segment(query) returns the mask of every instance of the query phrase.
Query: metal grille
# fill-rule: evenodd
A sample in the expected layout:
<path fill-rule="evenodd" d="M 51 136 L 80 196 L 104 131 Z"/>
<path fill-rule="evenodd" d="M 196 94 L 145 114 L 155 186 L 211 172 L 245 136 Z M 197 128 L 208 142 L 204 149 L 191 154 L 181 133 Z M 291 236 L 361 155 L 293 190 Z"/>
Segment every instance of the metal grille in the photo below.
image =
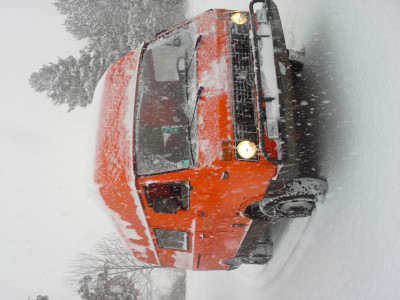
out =
<path fill-rule="evenodd" d="M 237 143 L 246 139 L 254 142 L 257 141 L 257 134 L 255 126 L 237 123 L 235 125 L 235 141 L 237 141 Z"/>
<path fill-rule="evenodd" d="M 232 62 L 234 99 L 233 98 L 234 116 L 235 146 L 241 141 L 245 139 L 258 144 L 258 137 L 255 116 L 254 80 L 254 75 L 252 59 L 252 55 L 249 32 L 250 32 L 250 25 L 246 24 L 240 25 L 230 22 L 230 38 Z M 243 159 L 236 153 L 235 155 L 236 159 L 241 160 Z M 258 155 L 257 155 L 250 160 L 258 160 Z"/>

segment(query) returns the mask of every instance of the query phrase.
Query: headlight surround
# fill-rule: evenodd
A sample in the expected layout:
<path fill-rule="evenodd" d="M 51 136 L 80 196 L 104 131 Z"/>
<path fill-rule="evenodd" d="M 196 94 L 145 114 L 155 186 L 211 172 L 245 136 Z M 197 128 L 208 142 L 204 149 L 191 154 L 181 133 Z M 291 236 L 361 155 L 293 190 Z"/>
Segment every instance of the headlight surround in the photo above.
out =
<path fill-rule="evenodd" d="M 251 141 L 247 140 L 242 140 L 236 147 L 236 149 L 239 155 L 244 159 L 250 159 L 254 157 L 257 153 L 257 148 L 255 143 Z"/>
<path fill-rule="evenodd" d="M 248 18 L 247 15 L 241 12 L 236 12 L 232 14 L 231 14 L 230 18 L 231 22 L 236 23 L 234 24 L 242 25 L 247 23 L 248 22 Z"/>

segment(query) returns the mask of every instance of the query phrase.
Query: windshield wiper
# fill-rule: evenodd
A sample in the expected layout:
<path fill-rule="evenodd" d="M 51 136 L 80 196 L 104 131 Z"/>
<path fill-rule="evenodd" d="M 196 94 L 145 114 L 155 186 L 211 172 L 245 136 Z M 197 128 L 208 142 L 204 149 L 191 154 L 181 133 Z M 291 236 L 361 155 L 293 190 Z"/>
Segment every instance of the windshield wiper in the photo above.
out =
<path fill-rule="evenodd" d="M 194 121 L 195 114 L 197 110 L 197 105 L 200 98 L 202 94 L 204 87 L 200 86 L 197 92 L 197 94 L 192 115 L 190 119 L 188 119 L 188 137 L 190 152 L 192 162 L 193 166 L 195 164 L 195 160 L 192 142 L 191 139 L 193 121 Z M 196 40 L 190 59 L 190 60 L 185 70 L 185 83 L 186 97 L 188 106 L 189 108 L 189 101 L 190 103 L 189 94 L 188 90 L 189 92 L 188 74 L 195 55 L 199 46 L 203 36 L 199 35 Z"/>
<path fill-rule="evenodd" d="M 194 108 L 192 116 L 190 120 L 190 127 L 192 126 L 195 114 L 197 109 L 197 105 L 202 93 L 204 89 L 202 86 L 200 86 L 197 92 L 196 100 L 194 106 Z"/>
<path fill-rule="evenodd" d="M 200 98 L 204 89 L 202 86 L 200 86 L 197 92 L 196 100 L 195 103 L 194 108 L 191 119 L 187 120 L 189 121 L 188 128 L 188 134 L 189 146 L 191 155 L 192 163 L 193 165 L 195 162 L 195 161 L 192 144 L 191 143 L 191 135 L 193 122 L 195 118 L 195 114 L 197 110 L 197 105 Z"/>
<path fill-rule="evenodd" d="M 186 69 L 186 73 L 188 73 L 188 69 L 189 70 L 193 60 L 194 56 L 194 55 L 196 52 L 196 51 L 200 44 L 200 42 L 203 36 L 201 35 L 199 35 L 196 40 L 194 48 L 192 54 L 190 61 L 187 68 Z"/>
<path fill-rule="evenodd" d="M 188 103 L 189 101 L 189 96 L 188 91 L 189 87 L 188 80 L 188 75 L 192 62 L 194 58 L 194 56 L 199 46 L 203 36 L 201 35 L 199 35 L 196 40 L 194 48 L 192 52 L 192 54 L 189 62 L 185 70 L 185 79 L 186 93 L 186 97 Z"/>

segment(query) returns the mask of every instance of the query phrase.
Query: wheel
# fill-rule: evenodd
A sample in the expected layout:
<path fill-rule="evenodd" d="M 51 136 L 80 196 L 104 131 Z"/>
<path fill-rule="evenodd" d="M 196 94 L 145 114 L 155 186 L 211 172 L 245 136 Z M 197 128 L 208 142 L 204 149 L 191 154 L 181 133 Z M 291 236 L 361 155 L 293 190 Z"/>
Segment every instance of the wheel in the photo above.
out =
<path fill-rule="evenodd" d="M 243 264 L 249 264 L 264 265 L 268 263 L 272 257 L 273 256 L 270 256 L 266 257 L 259 257 L 243 258 L 242 261 Z"/>
<path fill-rule="evenodd" d="M 262 212 L 261 213 L 260 207 L 258 202 L 252 204 L 247 207 L 244 213 L 245 216 L 253 220 L 262 221 L 268 221 L 270 218 Z"/>
<path fill-rule="evenodd" d="M 282 199 L 275 204 L 275 214 L 279 215 L 279 217 L 293 218 L 306 217 L 310 216 L 315 208 L 315 197 L 311 196 L 304 196 L 298 197 L 286 198 Z"/>
<path fill-rule="evenodd" d="M 302 65 L 304 64 L 298 61 L 290 60 L 290 67 L 293 72 L 294 72 L 297 77 L 299 77 L 301 74 L 303 70 L 304 65 Z"/>
<path fill-rule="evenodd" d="M 319 201 L 323 201 L 328 190 L 328 185 L 327 181 L 322 179 L 309 177 L 301 177 L 293 180 L 293 182 L 286 185 L 286 191 L 284 195 L 291 197 L 292 196 L 315 196 L 315 201 L 313 202 Z"/>
<path fill-rule="evenodd" d="M 276 206 L 276 211 L 282 214 L 289 215 L 293 215 L 300 216 L 307 215 L 311 214 L 311 213 L 315 207 L 315 203 L 312 200 L 295 198 L 293 199 L 286 199 L 286 201 L 279 202 Z"/>
<path fill-rule="evenodd" d="M 302 48 L 297 51 L 295 50 L 288 50 L 289 57 L 290 67 L 295 74 L 297 76 L 301 76 L 301 72 L 303 71 L 304 62 L 305 58 L 305 50 L 303 46 Z"/>
<path fill-rule="evenodd" d="M 235 270 L 239 268 L 242 264 L 242 262 L 240 258 L 233 258 L 231 259 L 230 259 L 224 262 L 225 264 L 229 266 L 228 271 Z"/>
<path fill-rule="evenodd" d="M 273 218 L 294 218 L 307 217 L 311 215 L 315 207 L 315 203 L 316 199 L 315 196 L 309 195 L 302 195 L 304 196 L 283 197 L 267 198 L 260 202 L 260 210 L 267 216 Z"/>
<path fill-rule="evenodd" d="M 241 258 L 241 262 L 245 264 L 253 264 L 264 265 L 268 263 L 271 259 L 273 255 L 273 244 L 270 242 L 265 242 L 267 243 L 263 243 L 255 245 L 254 249 L 249 253 L 248 257 L 243 257 Z"/>
<path fill-rule="evenodd" d="M 286 185 L 284 193 L 276 196 L 270 193 L 267 197 L 259 202 L 259 210 L 265 215 L 271 218 L 297 218 L 310 216 L 315 208 L 315 203 L 324 199 L 328 189 L 328 185 L 326 181 L 321 179 L 308 177 L 303 177 L 301 178 L 297 178 Z"/>

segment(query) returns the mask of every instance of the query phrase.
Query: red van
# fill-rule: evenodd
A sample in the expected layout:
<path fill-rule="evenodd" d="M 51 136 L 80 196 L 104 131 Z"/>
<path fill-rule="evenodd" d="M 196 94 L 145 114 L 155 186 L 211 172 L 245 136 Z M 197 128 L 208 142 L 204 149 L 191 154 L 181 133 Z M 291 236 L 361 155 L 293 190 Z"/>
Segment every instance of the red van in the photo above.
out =
<path fill-rule="evenodd" d="M 250 11 L 210 10 L 156 36 L 153 40 L 144 43 L 110 67 L 105 75 L 98 139 L 95 179 L 121 235 L 135 257 L 150 264 L 198 270 L 228 270 L 238 267 L 241 263 L 264 264 L 272 257 L 272 246 L 265 233 L 274 218 L 291 218 L 309 216 L 315 207 L 315 202 L 327 193 L 327 183 L 323 180 L 303 176 L 299 170 L 298 135 L 294 114 L 292 81 L 302 62 L 290 59 L 285 43 L 278 11 L 273 1 L 255 1 L 250 2 Z M 256 3 L 261 6 L 255 12 Z"/>

